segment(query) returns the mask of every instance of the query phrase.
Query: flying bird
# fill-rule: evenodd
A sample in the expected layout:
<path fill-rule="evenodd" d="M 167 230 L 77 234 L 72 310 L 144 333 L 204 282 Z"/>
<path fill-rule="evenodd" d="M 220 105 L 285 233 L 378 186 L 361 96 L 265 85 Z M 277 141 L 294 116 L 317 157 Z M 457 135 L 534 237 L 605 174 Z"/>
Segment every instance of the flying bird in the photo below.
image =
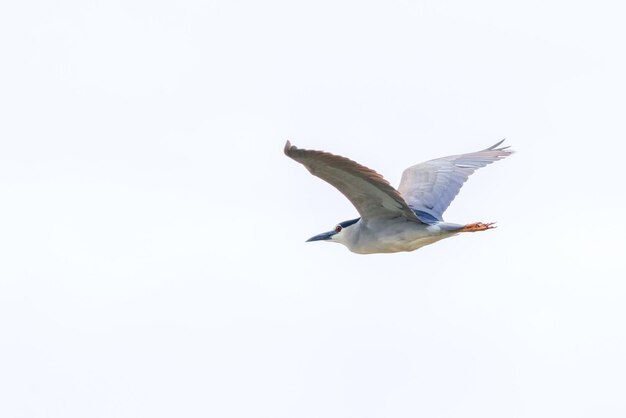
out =
<path fill-rule="evenodd" d="M 511 155 L 513 151 L 501 146 L 504 140 L 488 148 L 477 152 L 445 157 L 424 162 L 404 169 L 399 187 L 395 189 L 377 172 L 344 157 L 321 151 L 300 149 L 287 141 L 284 150 L 286 155 L 305 166 L 310 172 L 338 189 L 356 208 L 361 217 L 338 223 L 332 230 L 312 237 L 306 241 L 323 241 L 341 243 L 354 253 L 365 254 L 411 251 L 463 232 L 477 232 L 495 228 L 494 223 L 482 223 L 460 224 L 445 222 L 442 215 L 459 192 L 463 184 L 475 170 Z"/>

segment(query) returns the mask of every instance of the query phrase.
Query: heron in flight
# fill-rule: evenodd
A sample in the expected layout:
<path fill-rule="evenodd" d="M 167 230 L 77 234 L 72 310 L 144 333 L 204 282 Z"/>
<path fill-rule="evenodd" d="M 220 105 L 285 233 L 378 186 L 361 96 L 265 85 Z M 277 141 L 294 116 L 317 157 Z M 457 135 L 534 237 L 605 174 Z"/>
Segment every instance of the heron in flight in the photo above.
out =
<path fill-rule="evenodd" d="M 463 232 L 476 232 L 495 228 L 493 223 L 478 222 L 465 225 L 445 222 L 441 216 L 459 192 L 463 184 L 475 170 L 511 155 L 513 151 L 501 146 L 503 140 L 482 151 L 439 158 L 409 167 L 403 172 L 399 188 L 395 189 L 377 172 L 344 157 L 321 151 L 300 149 L 287 141 L 284 151 L 287 156 L 305 166 L 310 172 L 338 189 L 356 208 L 361 217 L 338 223 L 333 230 L 316 235 L 306 241 L 324 241 L 341 243 L 351 251 L 360 254 L 387 253 L 411 251 Z"/>

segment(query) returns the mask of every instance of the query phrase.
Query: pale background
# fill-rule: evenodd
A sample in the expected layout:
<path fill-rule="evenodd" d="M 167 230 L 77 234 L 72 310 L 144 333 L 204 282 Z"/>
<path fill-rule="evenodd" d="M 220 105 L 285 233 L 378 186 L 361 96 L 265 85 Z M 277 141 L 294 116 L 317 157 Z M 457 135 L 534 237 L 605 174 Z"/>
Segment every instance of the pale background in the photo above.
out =
<path fill-rule="evenodd" d="M 6 1 L 0 10 L 0 417 L 271 417 L 626 417 L 626 267 L 624 165 L 626 98 L 625 11 L 618 2 L 386 1 L 382 2 L 122 1 Z M 405 167 L 431 158 L 483 149 L 504 137 L 518 153 L 473 175 L 445 216 L 452 222 L 499 221 L 498 230 L 453 238 L 408 254 L 358 256 L 339 245 L 303 241 L 357 214 L 344 197 L 282 154 L 283 142 L 345 155 L 379 171 L 395 185 Z"/>

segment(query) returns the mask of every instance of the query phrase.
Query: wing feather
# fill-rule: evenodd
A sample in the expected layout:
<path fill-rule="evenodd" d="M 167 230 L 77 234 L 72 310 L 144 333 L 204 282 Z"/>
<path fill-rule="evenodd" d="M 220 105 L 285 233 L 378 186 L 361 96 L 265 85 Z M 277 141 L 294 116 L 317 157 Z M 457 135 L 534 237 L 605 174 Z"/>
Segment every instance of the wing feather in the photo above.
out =
<path fill-rule="evenodd" d="M 355 207 L 365 222 L 377 219 L 404 217 L 410 221 L 420 222 L 398 191 L 391 186 L 380 174 L 347 158 L 321 151 L 299 149 L 287 141 L 284 151 L 287 156 L 302 164 L 314 175 L 329 183 L 341 192 Z"/>
<path fill-rule="evenodd" d="M 511 155 L 514 152 L 506 147 L 499 147 L 503 140 L 484 150 L 476 152 L 439 158 L 415 165 L 406 169 L 403 173 L 398 190 L 410 207 L 415 210 L 425 212 L 441 221 L 444 212 L 457 195 L 468 178 L 475 170 Z"/>

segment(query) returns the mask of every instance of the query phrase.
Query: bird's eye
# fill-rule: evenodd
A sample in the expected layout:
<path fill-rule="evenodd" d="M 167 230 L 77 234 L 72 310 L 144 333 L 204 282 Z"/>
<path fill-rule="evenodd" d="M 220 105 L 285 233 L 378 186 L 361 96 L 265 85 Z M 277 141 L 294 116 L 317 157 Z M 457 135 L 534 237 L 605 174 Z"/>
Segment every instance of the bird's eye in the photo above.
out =
<path fill-rule="evenodd" d="M 337 225 L 334 230 L 336 232 L 334 233 L 339 233 L 342 229 L 341 225 Z"/>

